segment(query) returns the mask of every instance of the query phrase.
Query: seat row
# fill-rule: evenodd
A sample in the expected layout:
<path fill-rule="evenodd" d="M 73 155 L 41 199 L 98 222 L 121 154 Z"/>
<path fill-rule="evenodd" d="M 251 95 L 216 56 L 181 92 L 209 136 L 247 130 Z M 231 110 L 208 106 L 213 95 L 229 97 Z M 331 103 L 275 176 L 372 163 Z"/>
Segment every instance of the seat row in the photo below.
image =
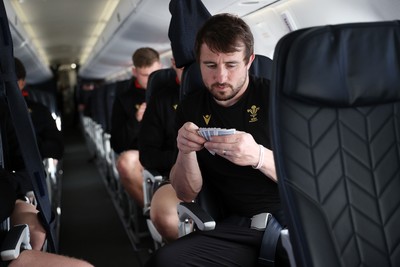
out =
<path fill-rule="evenodd" d="M 88 90 L 83 90 L 83 83 L 80 89 L 81 99 L 86 99 L 82 102 L 85 106 L 80 113 L 80 119 L 85 140 L 93 161 L 96 165 L 104 181 L 127 233 L 129 238 L 136 247 L 140 246 L 142 242 L 150 236 L 144 218 L 143 212 L 122 186 L 116 166 L 118 155 L 111 147 L 111 118 L 113 105 L 116 95 L 127 89 L 131 80 L 123 80 L 117 82 L 105 84 L 97 85 Z"/>

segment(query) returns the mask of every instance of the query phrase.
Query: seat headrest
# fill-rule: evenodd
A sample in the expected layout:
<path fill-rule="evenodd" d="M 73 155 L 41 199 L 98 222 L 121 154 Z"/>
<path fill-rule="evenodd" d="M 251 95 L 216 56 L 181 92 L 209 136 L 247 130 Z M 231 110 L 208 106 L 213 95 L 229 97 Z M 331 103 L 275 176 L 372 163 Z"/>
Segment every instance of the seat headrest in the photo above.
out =
<path fill-rule="evenodd" d="M 175 70 L 171 68 L 165 68 L 167 69 L 162 69 L 152 72 L 150 76 L 147 84 L 146 95 L 146 102 L 147 104 L 150 100 L 151 96 L 152 95 L 160 90 L 172 88 L 176 88 L 177 83 L 176 82 L 176 78 L 177 76 Z"/>
<path fill-rule="evenodd" d="M 278 42 L 274 57 L 274 61 L 284 62 L 285 73 L 276 74 L 283 83 L 283 93 L 300 99 L 306 98 L 312 101 L 322 102 L 326 104 L 346 106 L 355 105 L 369 105 L 378 102 L 382 103 L 400 100 L 400 21 L 387 22 L 357 23 L 317 27 L 290 33 Z M 291 34 L 299 36 L 291 38 Z M 278 59 L 280 56 L 286 60 Z"/>
<path fill-rule="evenodd" d="M 177 68 L 185 67 L 195 61 L 194 46 L 197 32 L 204 23 L 211 15 L 200 0 L 171 0 L 169 7 L 171 15 L 171 19 L 168 32 L 168 35 L 171 42 L 171 47 Z"/>
<path fill-rule="evenodd" d="M 192 64 L 187 67 L 185 67 L 182 75 L 182 79 L 180 91 L 180 99 L 181 101 L 189 95 L 195 92 L 205 88 L 202 78 L 199 64 L 197 62 L 193 62 Z"/>
<path fill-rule="evenodd" d="M 256 54 L 251 66 L 249 70 L 249 73 L 255 76 L 262 77 L 267 78 L 265 79 L 271 80 L 272 72 L 272 60 L 264 55 L 260 55 Z"/>

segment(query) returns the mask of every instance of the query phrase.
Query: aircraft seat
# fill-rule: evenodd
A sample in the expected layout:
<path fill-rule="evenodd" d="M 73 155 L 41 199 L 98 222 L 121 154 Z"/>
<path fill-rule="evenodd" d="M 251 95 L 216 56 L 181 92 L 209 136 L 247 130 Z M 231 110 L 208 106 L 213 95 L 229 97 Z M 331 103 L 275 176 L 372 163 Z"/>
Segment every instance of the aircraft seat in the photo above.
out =
<path fill-rule="evenodd" d="M 115 175 L 113 171 L 113 159 L 112 155 L 113 151 L 111 147 L 111 133 L 110 135 L 111 129 L 111 121 L 112 107 L 115 99 L 117 83 L 110 83 L 105 85 L 104 101 L 105 101 L 104 109 L 105 115 L 105 123 L 103 131 L 103 144 L 104 148 L 105 166 L 108 184 L 114 193 L 117 191 L 118 185 L 118 180 Z"/>
<path fill-rule="evenodd" d="M 165 68 L 167 69 L 162 69 L 155 71 L 150 75 L 147 86 L 146 93 L 146 103 L 149 103 L 150 100 L 152 95 L 156 94 L 161 90 L 171 88 L 175 88 L 176 86 L 176 73 L 174 69 L 172 68 Z"/>
<path fill-rule="evenodd" d="M 106 104 L 107 128 L 105 136 L 106 141 L 105 145 L 106 155 L 106 160 L 109 167 L 109 173 L 112 178 L 113 182 L 112 186 L 114 190 L 119 196 L 123 190 L 121 185 L 119 181 L 119 175 L 118 171 L 116 167 L 116 161 L 118 156 L 111 146 L 110 137 L 111 139 L 111 120 L 112 110 L 115 98 L 121 92 L 125 90 L 130 82 L 130 79 L 120 81 L 107 85 L 106 98 Z"/>
<path fill-rule="evenodd" d="M 153 239 L 154 243 L 156 249 L 163 245 L 163 240 L 161 235 L 157 231 L 149 217 L 149 213 L 151 202 L 152 197 L 154 193 L 162 181 L 165 177 L 159 173 L 160 170 L 147 169 L 145 168 L 143 172 L 143 181 L 144 203 L 143 213 L 146 217 L 148 227 L 151 235 Z M 176 90 L 177 85 L 176 80 L 177 76 L 175 70 L 172 68 L 166 68 L 155 71 L 151 74 L 148 81 L 146 92 L 146 103 L 149 103 L 152 98 L 157 97 L 157 94 L 162 90 Z"/>
<path fill-rule="evenodd" d="M 183 203 L 178 204 L 178 215 L 181 223 L 179 227 L 179 232 L 180 236 L 185 235 L 192 231 L 193 227 L 199 230 L 213 230 L 219 217 L 222 217 L 224 212 L 224 207 L 220 205 L 220 201 L 217 200 L 216 196 L 212 193 L 211 188 L 208 188 L 206 183 L 203 183 L 203 187 L 196 200 L 195 203 Z M 201 77 L 199 63 L 195 62 L 185 68 L 182 77 L 180 97 L 181 102 L 186 97 L 197 90 L 206 90 Z M 272 60 L 262 55 L 256 55 L 254 62 L 253 60 L 254 65 L 250 69 L 248 74 L 269 79 L 271 78 Z M 289 234 L 287 229 L 282 229 L 280 235 L 282 244 L 287 252 L 291 261 L 291 266 L 295 267 L 292 259 L 291 245 L 289 239 Z M 273 261 L 272 256 L 263 254 L 263 251 L 266 246 L 273 247 L 266 244 L 261 249 L 260 260 L 269 260 Z"/>
<path fill-rule="evenodd" d="M 100 85 L 93 90 L 93 94 L 91 99 L 92 101 L 91 110 L 92 118 L 94 122 L 94 131 L 95 155 L 96 162 L 99 168 L 99 170 L 103 176 L 108 177 L 108 172 L 106 159 L 105 142 L 104 138 L 105 130 L 107 127 L 107 116 L 105 107 L 106 105 L 106 93 L 107 87 L 104 85 Z"/>
<path fill-rule="evenodd" d="M 297 266 L 311 267 L 316 266 L 334 267 L 363 266 L 400 266 L 399 242 L 400 238 L 400 193 L 399 153 L 400 149 L 400 21 L 386 22 L 368 22 L 323 26 L 300 30 L 288 34 L 279 41 L 275 50 L 271 94 L 271 124 L 273 149 L 280 191 Z"/>
<path fill-rule="evenodd" d="M 269 80 L 271 80 L 272 72 L 272 66 L 273 60 L 263 55 L 261 55 L 257 54 L 254 59 L 251 66 L 250 65 L 249 73 L 256 76 L 260 76 L 265 78 Z"/>
<path fill-rule="evenodd" d="M 170 68 L 166 68 L 155 71 L 150 75 L 147 86 L 146 93 L 146 103 L 149 103 L 151 98 L 156 96 L 161 90 L 167 90 L 171 88 L 175 89 L 176 85 L 176 73 L 174 69 Z M 147 214 L 150 207 L 150 205 L 152 195 L 163 178 L 157 170 L 145 170 L 144 173 L 144 213 Z"/>
<path fill-rule="evenodd" d="M 201 77 L 200 72 L 200 67 L 198 63 L 197 62 L 193 62 L 193 63 L 184 68 L 182 75 L 181 87 L 180 92 L 180 101 L 181 101 L 186 98 L 186 97 L 192 93 L 202 89 L 206 87 L 205 86 Z"/>

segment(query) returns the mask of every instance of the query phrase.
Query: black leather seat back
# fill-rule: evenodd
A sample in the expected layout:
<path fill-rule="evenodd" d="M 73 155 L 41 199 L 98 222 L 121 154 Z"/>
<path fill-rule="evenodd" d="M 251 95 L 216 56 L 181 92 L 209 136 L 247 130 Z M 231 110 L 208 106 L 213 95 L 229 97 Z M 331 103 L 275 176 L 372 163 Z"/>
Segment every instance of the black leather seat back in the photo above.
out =
<path fill-rule="evenodd" d="M 106 89 L 105 94 L 105 107 L 106 121 L 106 126 L 105 131 L 108 133 L 112 132 L 111 131 L 111 124 L 112 110 L 116 95 L 117 87 L 118 86 L 117 82 L 113 82 L 106 85 L 105 84 Z"/>
<path fill-rule="evenodd" d="M 275 50 L 271 94 L 271 120 L 272 142 L 280 191 L 285 210 L 297 266 L 333 266 L 400 266 L 400 208 L 400 104 L 400 22 L 376 22 L 317 27 L 293 32 L 280 39 Z"/>
<path fill-rule="evenodd" d="M 92 113 L 92 119 L 96 122 L 101 125 L 103 129 L 107 129 L 107 120 L 106 107 L 105 109 L 106 103 L 106 89 L 107 91 L 106 85 L 103 85 L 99 86 L 95 86 L 97 87 L 93 90 L 92 101 L 93 101 L 91 106 L 92 110 L 91 115 Z"/>
<path fill-rule="evenodd" d="M 254 60 L 249 70 L 249 73 L 255 76 L 257 76 L 265 78 L 269 80 L 271 79 L 272 73 L 272 60 L 269 58 L 263 55 L 256 55 Z"/>
<path fill-rule="evenodd" d="M 211 15 L 202 2 L 197 0 L 171 0 L 169 4 L 169 10 L 171 14 L 171 19 L 168 31 L 168 36 L 171 42 L 171 47 L 174 59 L 178 68 L 187 67 L 195 61 L 195 57 L 194 46 L 197 32 L 205 22 Z"/>
<path fill-rule="evenodd" d="M 196 62 L 194 62 L 188 66 L 184 68 L 182 75 L 182 78 L 180 92 L 180 99 L 181 101 L 194 92 L 196 92 L 203 89 L 205 90 L 205 86 L 202 79 L 199 64 Z"/>
<path fill-rule="evenodd" d="M 177 85 L 177 76 L 175 70 L 171 68 L 166 68 L 168 69 L 161 69 L 153 72 L 149 77 L 149 78 L 146 91 L 146 103 L 149 103 L 151 96 L 161 90 L 172 88 L 175 89 Z"/>

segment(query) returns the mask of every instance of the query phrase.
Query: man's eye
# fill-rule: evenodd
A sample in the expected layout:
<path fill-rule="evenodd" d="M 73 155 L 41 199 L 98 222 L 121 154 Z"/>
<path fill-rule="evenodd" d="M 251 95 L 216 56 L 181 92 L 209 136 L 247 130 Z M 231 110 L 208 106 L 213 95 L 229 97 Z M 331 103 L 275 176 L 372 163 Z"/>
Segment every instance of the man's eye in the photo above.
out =
<path fill-rule="evenodd" d="M 214 64 L 206 64 L 207 67 L 212 69 L 216 68 L 216 65 Z"/>

